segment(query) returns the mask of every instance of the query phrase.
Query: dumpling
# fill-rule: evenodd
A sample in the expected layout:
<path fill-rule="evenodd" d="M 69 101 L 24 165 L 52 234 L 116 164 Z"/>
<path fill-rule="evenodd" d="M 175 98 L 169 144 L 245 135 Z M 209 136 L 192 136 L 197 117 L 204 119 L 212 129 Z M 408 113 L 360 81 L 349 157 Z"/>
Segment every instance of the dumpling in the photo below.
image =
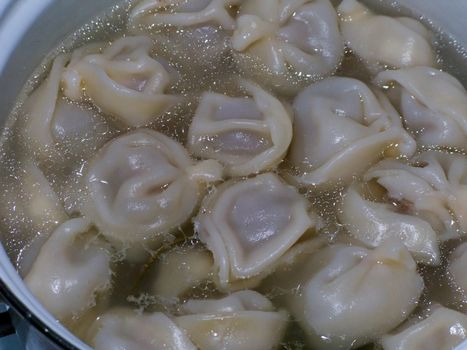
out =
<path fill-rule="evenodd" d="M 92 231 L 90 222 L 82 218 L 76 218 L 65 222 L 57 228 L 43 245 L 36 260 L 24 280 L 27 286 L 45 308 L 61 321 L 68 321 L 73 317 L 78 316 L 93 306 L 96 300 L 96 296 L 109 290 L 111 286 L 112 274 L 110 267 L 111 253 L 106 244 Z"/>
<path fill-rule="evenodd" d="M 338 25 L 338 20 L 336 12 L 329 0 L 296 0 L 278 1 L 251 0 L 242 2 L 236 22 L 236 28 L 232 36 L 232 48 L 241 53 L 238 57 L 240 63 L 250 76 L 258 76 L 258 80 L 286 93 L 294 93 L 304 82 L 316 79 L 332 73 L 338 66 L 343 55 L 344 48 Z M 258 63 L 263 67 L 259 68 Z"/>
<path fill-rule="evenodd" d="M 96 321 L 95 326 L 98 330 L 91 342 L 94 350 L 162 350 L 196 350 L 196 348 L 185 333 L 165 314 L 158 312 L 139 315 L 135 311 L 127 309 L 114 309 L 105 313 Z"/>
<path fill-rule="evenodd" d="M 304 317 L 313 330 L 321 337 L 331 339 L 332 343 L 337 345 L 341 348 L 354 348 L 366 343 L 373 339 L 378 335 L 392 329 L 404 320 L 416 306 L 424 286 L 422 277 L 416 272 L 416 265 L 406 248 L 400 242 L 388 242 L 371 251 L 355 247 L 349 247 L 337 249 L 330 263 L 318 272 L 307 284 L 304 288 Z"/>
<path fill-rule="evenodd" d="M 340 26 L 346 44 L 360 57 L 370 64 L 387 65 L 396 68 L 415 66 L 436 66 L 436 57 L 431 45 L 431 34 L 427 28 L 417 20 L 407 17 L 392 17 L 381 15 L 377 15 L 357 0 L 343 0 L 337 9 L 341 19 Z"/>
<path fill-rule="evenodd" d="M 176 247 L 161 257 L 160 261 L 158 261 L 155 273 L 155 277 L 152 283 L 152 293 L 158 297 L 171 300 L 179 298 L 201 283 L 208 280 L 212 279 L 213 269 L 213 259 L 211 253 L 200 245 L 184 247 Z"/>
<path fill-rule="evenodd" d="M 428 67 L 415 67 L 404 69 L 380 72 L 374 80 L 379 85 L 389 89 L 389 94 L 393 95 L 396 105 L 404 119 L 409 130 L 413 132 L 418 142 L 425 146 L 435 146 L 454 147 L 466 149 L 467 145 L 467 92 L 460 82 L 455 78 L 447 73 Z"/>
<path fill-rule="evenodd" d="M 243 80 L 241 84 L 251 97 L 232 97 L 207 91 L 202 97 L 189 130 L 187 147 L 192 154 L 199 157 L 216 159 L 226 166 L 226 173 L 231 176 L 245 176 L 274 168 L 283 159 L 292 140 L 292 123 L 291 118 L 281 102 L 258 86 Z"/>
<path fill-rule="evenodd" d="M 267 274 L 279 258 L 287 252 L 307 231 L 315 226 L 317 220 L 309 210 L 309 203 L 291 186 L 285 184 L 276 174 L 266 173 L 253 178 L 237 182 L 231 181 L 224 184 L 203 200 L 201 211 L 195 221 L 195 229 L 198 233 L 201 240 L 206 244 L 213 254 L 216 267 L 218 270 L 220 289 L 227 289 L 235 282 Z"/>
<path fill-rule="evenodd" d="M 440 254 L 437 235 L 428 222 L 417 217 L 397 212 L 395 207 L 386 203 L 379 203 L 364 199 L 361 194 L 357 192 L 356 188 L 352 187 L 347 190 L 338 214 L 339 220 L 353 237 L 357 239 L 369 247 L 374 248 L 379 246 L 386 241 L 398 237 L 412 254 L 415 260 L 422 263 L 436 265 L 440 264 Z"/>
<path fill-rule="evenodd" d="M 294 122 L 294 138 L 292 142 L 288 158 L 291 165 L 295 167 L 299 174 L 295 179 L 299 184 L 304 186 L 328 184 L 340 181 L 347 182 L 355 175 L 361 174 L 373 163 L 382 158 L 384 154 L 392 152 L 394 156 L 399 154 L 409 156 L 415 152 L 416 146 L 415 142 L 402 127 L 400 118 L 387 100 L 382 95 L 377 97 L 365 84 L 356 79 L 340 77 L 331 77 L 312 85 L 299 94 L 294 102 L 295 117 Z"/>
<path fill-rule="evenodd" d="M 257 292 L 250 290 L 245 290 L 237 292 L 218 300 L 207 299 L 203 300 L 190 300 L 181 307 L 181 312 L 186 315 L 176 317 L 175 322 L 185 330 L 199 349 L 208 350 L 247 350 L 251 349 L 260 350 L 270 350 L 277 349 L 284 335 L 289 315 L 284 310 L 276 311 L 269 300 Z"/>
<path fill-rule="evenodd" d="M 125 243 L 145 243 L 149 245 L 185 222 L 189 219 L 204 192 L 206 183 L 220 180 L 222 176 L 222 167 L 215 160 L 209 160 L 195 164 L 190 158 L 183 146 L 174 140 L 158 132 L 147 129 L 139 129 L 114 139 L 105 145 L 95 156 L 89 165 L 85 178 L 89 197 L 82 206 L 82 213 L 99 228 L 105 236 L 114 241 Z"/>
<path fill-rule="evenodd" d="M 450 261 L 448 269 L 456 285 L 464 291 L 464 293 L 467 293 L 467 273 L 466 269 L 467 265 L 467 243 L 463 243 L 458 247 L 453 252 L 450 257 Z"/>
<path fill-rule="evenodd" d="M 67 55 L 59 55 L 53 62 L 51 70 L 47 78 L 33 93 L 27 100 L 25 105 L 26 123 L 23 130 L 24 135 L 30 142 L 33 150 L 35 148 L 35 154 L 40 158 L 45 158 L 47 154 L 54 152 L 55 141 L 52 132 L 53 121 L 60 88 L 61 75 L 65 65 L 68 61 Z"/>
<path fill-rule="evenodd" d="M 51 234 L 59 225 L 68 220 L 68 216 L 65 210 L 62 202 L 46 177 L 39 167 L 31 160 L 23 160 L 17 172 L 10 179 L 6 179 L 2 182 L 0 191 L 1 193 L 0 210 L 2 214 L 3 225 L 7 225 L 5 229 L 13 233 L 21 248 L 16 259 L 16 265 L 19 271 L 22 275 L 30 269 L 39 252 L 40 248 Z"/>
<path fill-rule="evenodd" d="M 130 21 L 134 24 L 144 25 L 146 27 L 165 26 L 167 25 L 179 27 L 187 27 L 209 23 L 213 23 L 223 28 L 233 30 L 235 27 L 235 21 L 232 16 L 234 10 L 233 6 L 239 3 L 241 0 L 193 0 L 189 1 L 183 0 L 176 0 L 171 2 L 156 0 L 143 0 L 136 5 L 132 10 L 130 14 Z"/>
<path fill-rule="evenodd" d="M 146 125 L 180 101 L 180 97 L 165 92 L 174 80 L 174 71 L 149 55 L 153 44 L 150 38 L 142 36 L 127 36 L 113 42 L 100 53 L 87 54 L 85 49 L 78 49 L 73 55 L 62 76 L 62 82 L 64 86 L 64 95 L 73 100 L 79 100 L 85 95 L 91 99 L 95 105 L 104 112 L 115 117 L 126 125 L 135 127 Z"/>
<path fill-rule="evenodd" d="M 103 117 L 94 111 L 88 106 L 80 106 L 76 103 L 71 103 L 61 96 L 57 102 L 53 122 L 52 131 L 54 140 L 58 143 L 57 150 L 72 163 L 77 159 L 88 159 L 107 141 L 116 133 L 116 129 L 107 123 Z"/>
<path fill-rule="evenodd" d="M 34 227 L 43 233 L 49 234 L 60 224 L 66 221 L 68 217 L 60 200 L 42 171 L 32 161 L 27 161 L 24 165 L 22 181 L 22 189 L 27 198 L 24 198 L 25 213 L 27 217 L 31 219 Z"/>
<path fill-rule="evenodd" d="M 383 160 L 368 171 L 364 179 L 368 181 L 374 179 L 387 190 L 388 197 L 404 207 L 413 214 L 419 216 L 430 223 L 433 228 L 438 234 L 439 239 L 443 241 L 463 235 L 467 232 L 467 159 L 464 155 L 445 153 L 437 151 L 427 151 L 411 159 L 408 164 L 393 160 Z"/>
<path fill-rule="evenodd" d="M 303 276 L 296 287 L 298 290 L 285 296 L 288 308 L 307 334 L 309 345 L 314 349 L 348 349 L 355 348 L 374 341 L 400 324 L 415 308 L 424 287 L 423 278 L 417 273 L 416 264 L 403 244 L 396 240 L 385 242 L 373 251 L 355 246 L 333 245 L 311 256 L 300 269 L 293 269 Z M 289 277 L 294 274 L 289 272 Z"/>
<path fill-rule="evenodd" d="M 29 96 L 24 105 L 25 123 L 22 129 L 22 135 L 25 139 L 25 143 L 38 160 L 43 161 L 49 158 L 63 157 L 63 151 L 77 154 L 77 143 L 79 143 L 80 155 L 87 151 L 96 149 L 105 132 L 101 121 L 94 113 L 68 101 L 62 97 L 60 86 L 61 76 L 69 59 L 69 55 L 59 55 L 53 62 L 51 70 L 48 76 L 42 84 Z M 82 139 L 89 139 L 84 148 Z M 60 144 L 68 146 L 59 148 Z"/>
<path fill-rule="evenodd" d="M 229 37 L 235 26 L 235 21 L 233 17 L 236 11 L 235 7 L 242 0 L 177 0 L 171 1 L 145 0 L 140 2 L 130 11 L 129 22 L 129 29 L 135 33 L 150 33 L 160 51 L 172 61 L 183 63 L 189 62 L 190 70 L 186 72 L 192 77 L 194 72 L 200 73 L 192 67 L 200 66 L 210 70 L 203 70 L 204 74 L 212 70 L 228 55 L 229 43 Z"/>
<path fill-rule="evenodd" d="M 433 311 L 431 315 L 422 321 L 413 325 L 398 333 L 391 335 L 387 335 L 382 338 L 382 343 L 384 350 L 450 350 L 454 348 L 467 338 L 467 316 L 459 312 L 443 307 L 439 307 Z"/>

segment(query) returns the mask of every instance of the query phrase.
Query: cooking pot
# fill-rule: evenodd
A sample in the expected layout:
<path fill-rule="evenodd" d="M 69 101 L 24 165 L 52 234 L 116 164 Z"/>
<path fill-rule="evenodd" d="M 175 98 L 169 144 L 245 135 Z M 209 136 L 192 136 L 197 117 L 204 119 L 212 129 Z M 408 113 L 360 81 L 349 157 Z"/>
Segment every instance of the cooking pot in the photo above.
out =
<path fill-rule="evenodd" d="M 68 35 L 110 6 L 123 1 L 111 0 L 0 0 L 0 123 L 4 124 L 22 87 L 46 54 L 55 47 Z M 10 307 L 9 314 L 0 314 L 0 333 L 7 333 L 10 329 L 6 323 L 11 318 L 18 334 L 26 349 L 90 349 L 86 345 L 74 336 L 51 316 L 35 299 L 27 289 L 8 257 L 3 245 L 0 245 L 0 292 L 6 304 Z M 447 39 L 459 47 L 467 48 L 467 2 L 462 0 L 399 0 L 401 5 L 419 15 L 436 31 L 440 30 L 445 33 Z M 467 55 L 453 55 L 452 45 L 445 53 L 448 66 L 461 66 L 463 70 L 454 72 L 463 83 L 467 84 Z M 375 3 L 390 12 L 394 12 L 394 6 L 398 1 L 386 0 L 368 0 L 367 3 Z M 0 232 L 0 237 L 3 243 L 8 242 L 9 232 Z M 467 342 L 457 348 L 467 350 Z"/>

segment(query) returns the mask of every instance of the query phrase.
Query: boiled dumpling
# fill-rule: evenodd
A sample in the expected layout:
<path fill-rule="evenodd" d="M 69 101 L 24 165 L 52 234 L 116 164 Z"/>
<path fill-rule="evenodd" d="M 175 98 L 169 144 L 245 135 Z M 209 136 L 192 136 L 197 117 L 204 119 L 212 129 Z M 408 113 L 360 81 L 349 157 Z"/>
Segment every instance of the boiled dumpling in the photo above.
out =
<path fill-rule="evenodd" d="M 156 265 L 155 277 L 152 283 L 152 293 L 159 297 L 169 301 L 176 300 L 203 282 L 212 279 L 213 267 L 213 259 L 211 254 L 207 249 L 197 244 L 197 246 L 181 247 L 175 248 L 162 256 Z"/>
<path fill-rule="evenodd" d="M 201 239 L 213 253 L 215 264 L 218 269 L 220 288 L 228 288 L 230 284 L 270 272 L 276 261 L 304 235 L 306 231 L 316 226 L 316 219 L 309 211 L 309 203 L 292 187 L 283 183 L 277 175 L 270 173 L 266 173 L 253 178 L 237 182 L 231 181 L 224 184 L 217 189 L 203 201 L 202 208 L 195 222 L 195 228 Z"/>
<path fill-rule="evenodd" d="M 347 182 L 355 175 L 362 173 L 373 163 L 383 156 L 384 152 L 390 149 L 396 149 L 396 153 L 409 156 L 415 152 L 415 142 L 402 127 L 400 118 L 386 99 L 378 94 L 379 100 L 375 95 L 365 84 L 355 79 L 340 77 L 331 77 L 312 85 L 299 94 L 294 103 L 295 116 L 294 123 L 294 137 L 288 158 L 292 166 L 301 174 L 294 179 L 301 185 L 319 185 L 341 181 Z"/>
<path fill-rule="evenodd" d="M 292 123 L 291 118 L 281 102 L 258 86 L 243 80 L 241 84 L 251 97 L 232 97 L 217 93 L 207 92 L 203 95 L 189 130 L 188 139 L 188 149 L 196 156 L 215 159 L 226 165 L 226 174 L 233 176 L 243 176 L 252 174 L 275 167 L 285 155 L 292 139 Z"/>
<path fill-rule="evenodd" d="M 426 146 L 441 146 L 467 148 L 467 92 L 460 82 L 455 78 L 447 73 L 428 67 L 415 67 L 391 71 L 384 71 L 377 75 L 375 80 L 378 85 L 385 87 L 391 87 L 389 92 L 394 98 L 396 104 L 409 130 L 413 132 L 419 143 Z"/>
<path fill-rule="evenodd" d="M 277 349 L 284 334 L 289 315 L 284 311 L 275 311 L 274 307 L 269 300 L 257 292 L 250 290 L 245 290 L 237 292 L 218 300 L 207 299 L 203 300 L 190 300 L 181 307 L 181 312 L 186 315 L 175 318 L 176 323 L 187 332 L 192 340 L 201 350 L 216 350 L 220 349 L 227 350 L 270 350 Z"/>
<path fill-rule="evenodd" d="M 467 293 L 467 270 L 466 272 L 467 264 L 467 243 L 464 243 L 457 247 L 454 251 L 450 256 L 449 271 L 453 278 L 455 284 L 465 292 L 463 293 Z"/>
<path fill-rule="evenodd" d="M 343 0 L 338 7 L 338 11 L 341 21 L 340 25 L 343 37 L 348 46 L 360 57 L 371 64 L 388 65 L 395 68 L 414 66 L 436 66 L 435 54 L 431 46 L 431 35 L 427 28 L 417 20 L 407 17 L 392 17 L 375 14 L 357 0 Z"/>
<path fill-rule="evenodd" d="M 130 14 L 130 21 L 135 25 L 142 25 L 146 27 L 165 26 L 167 25 L 179 27 L 187 27 L 212 23 L 225 29 L 233 30 L 235 27 L 235 21 L 232 16 L 233 11 L 232 7 L 242 0 L 176 0 L 169 3 L 165 1 L 151 0 L 143 0 L 134 7 Z"/>
<path fill-rule="evenodd" d="M 355 348 L 374 339 L 379 335 L 392 329 L 404 320 L 415 307 L 424 287 L 423 280 L 416 270 L 416 265 L 406 248 L 400 243 L 396 241 L 385 243 L 373 251 L 355 247 L 336 248 L 330 263 L 319 271 L 304 287 L 304 317 L 308 324 L 321 338 L 318 342 L 327 347 L 325 338 L 330 339 L 334 346 L 341 348 Z"/>
<path fill-rule="evenodd" d="M 218 67 L 222 67 L 222 60 L 228 55 L 229 45 L 229 37 L 235 26 L 235 21 L 233 17 L 235 11 L 234 7 L 241 0 L 178 0 L 172 1 L 146 0 L 138 3 L 130 12 L 129 27 L 132 32 L 139 33 L 149 33 L 160 51 L 173 62 L 180 62 L 181 68 L 188 63 L 189 69 L 185 72 L 191 78 L 195 72 L 205 76 L 207 71 L 203 69 L 193 70 L 193 67 L 200 67 L 209 68 L 210 73 Z"/>
<path fill-rule="evenodd" d="M 358 191 L 352 187 L 347 190 L 338 214 L 339 220 L 354 238 L 356 238 L 367 246 L 374 248 L 379 246 L 387 240 L 396 237 L 402 240 L 407 248 L 412 254 L 417 262 L 436 265 L 440 263 L 440 253 L 436 233 L 432 228 L 429 223 L 419 218 L 409 215 L 396 212 L 396 208 L 390 204 L 374 202 L 364 199 Z"/>
<path fill-rule="evenodd" d="M 44 306 L 49 311 L 61 321 L 66 321 L 81 314 L 94 305 L 97 294 L 105 292 L 111 287 L 112 273 L 110 268 L 111 254 L 106 244 L 92 231 L 90 222 L 78 217 L 65 222 L 54 231 L 42 247 L 36 260 L 24 280 L 29 289 Z"/>
<path fill-rule="evenodd" d="M 390 160 L 383 160 L 368 171 L 365 176 L 366 180 L 374 179 L 387 190 L 389 198 L 407 207 L 410 212 L 428 221 L 438 234 L 439 239 L 444 240 L 458 237 L 467 231 L 467 158 L 459 154 L 452 154 L 435 151 L 427 151 L 413 158 L 408 164 L 400 161 Z"/>
<path fill-rule="evenodd" d="M 338 26 L 338 19 L 334 8 L 328 0 L 270 1 L 256 0 L 242 2 L 236 22 L 236 28 L 232 37 L 232 48 L 242 54 L 238 55 L 240 64 L 251 75 L 257 75 L 259 80 L 270 85 L 274 88 L 286 93 L 294 92 L 301 82 L 313 80 L 332 73 L 338 66 L 343 55 L 343 43 Z M 258 68 L 258 63 L 264 67 Z M 257 69 L 263 71 L 258 74 Z"/>
<path fill-rule="evenodd" d="M 416 306 L 424 286 L 422 277 L 417 273 L 416 264 L 403 244 L 396 240 L 385 242 L 374 250 L 338 244 L 327 248 L 313 255 L 305 261 L 305 265 L 292 270 L 302 276 L 297 286 L 288 286 L 298 288 L 297 292 L 285 295 L 285 302 L 292 314 L 306 332 L 310 346 L 314 349 L 346 349 L 357 348 L 378 338 L 398 325 L 409 315 Z M 289 270 L 288 276 L 294 276 Z"/>
<path fill-rule="evenodd" d="M 24 171 L 22 179 L 22 189 L 27 198 L 24 198 L 25 215 L 32 220 L 33 226 L 42 233 L 50 234 L 57 226 L 67 220 L 68 216 L 66 213 L 60 200 L 42 171 L 33 162 L 26 162 L 24 165 Z"/>
<path fill-rule="evenodd" d="M 62 76 L 64 87 L 64 94 L 71 99 L 79 100 L 84 94 L 92 100 L 102 111 L 115 117 L 125 124 L 131 126 L 143 126 L 162 114 L 179 101 L 180 97 L 166 93 L 167 88 L 174 80 L 174 71 L 159 61 L 154 59 L 150 55 L 152 40 L 143 36 L 129 36 L 114 41 L 100 53 L 87 54 L 84 48 L 76 50 Z"/>
<path fill-rule="evenodd" d="M 222 168 L 215 160 L 209 160 L 195 164 L 190 158 L 183 146 L 174 140 L 158 132 L 147 129 L 139 129 L 114 139 L 104 146 L 90 163 L 85 179 L 89 194 L 88 199 L 84 204 L 82 210 L 86 217 L 98 226 L 104 235 L 114 241 L 126 243 L 150 243 L 160 240 L 166 234 L 179 226 L 189 219 L 204 192 L 206 183 L 221 180 Z"/>
<path fill-rule="evenodd" d="M 221 179 L 222 169 L 217 162 L 210 160 L 196 164 L 191 160 L 183 147 L 175 141 L 157 132 L 145 129 L 139 130 L 122 136 L 111 141 L 99 152 L 89 166 L 85 179 L 88 195 L 80 210 L 118 247 L 132 250 L 126 252 L 127 258 L 136 258 L 135 253 L 140 256 L 140 249 L 152 249 L 165 240 L 171 240 L 172 236 L 167 234 L 188 220 L 204 192 L 205 183 Z"/>
<path fill-rule="evenodd" d="M 67 55 L 59 55 L 53 62 L 51 70 L 47 78 L 34 92 L 28 99 L 25 104 L 26 124 L 23 132 L 35 150 L 36 155 L 43 158 L 48 154 L 53 153 L 56 142 L 52 133 L 54 114 L 60 90 L 60 81 L 62 72 L 68 60 Z"/>
<path fill-rule="evenodd" d="M 413 325 L 398 333 L 393 335 L 387 335 L 382 338 L 382 343 L 384 350 L 452 350 L 464 340 L 467 339 L 467 316 L 459 312 L 443 307 L 438 307 L 431 315 L 422 321 Z"/>
<path fill-rule="evenodd" d="M 52 133 L 55 141 L 59 143 L 61 155 L 66 155 L 70 162 L 76 164 L 76 159 L 89 159 L 104 143 L 110 139 L 116 130 L 104 121 L 106 120 L 96 112 L 92 111 L 90 107 L 80 106 L 76 103 L 71 103 L 62 97 L 57 102 L 54 117 Z"/>
<path fill-rule="evenodd" d="M 91 342 L 95 350 L 191 350 L 196 350 L 196 348 L 185 333 L 165 314 L 158 312 L 139 315 L 135 311 L 127 309 L 115 309 L 107 312 L 100 317 L 93 326 L 98 329 Z"/>
<path fill-rule="evenodd" d="M 48 157 L 61 158 L 65 149 L 69 152 L 83 156 L 83 152 L 97 148 L 101 139 L 101 135 L 107 131 L 103 129 L 102 122 L 94 113 L 70 102 L 63 98 L 60 87 L 61 76 L 69 59 L 68 55 L 60 55 L 53 62 L 51 70 L 47 78 L 27 99 L 24 106 L 25 124 L 22 132 L 25 139 L 25 143 L 39 160 L 44 160 Z M 82 139 L 89 139 L 84 149 Z M 59 148 L 59 144 L 69 146 Z"/>
<path fill-rule="evenodd" d="M 19 253 L 17 260 L 19 270 L 22 274 L 30 269 L 39 252 L 40 248 L 51 234 L 59 225 L 68 220 L 68 216 L 65 210 L 62 202 L 41 170 L 32 160 L 24 160 L 18 173 L 12 182 L 6 180 L 2 184 L 2 201 L 0 202 L 1 210 L 4 214 L 4 220 L 10 225 L 14 224 L 19 235 L 23 241 L 30 242 Z M 6 215 L 9 212 L 14 215 Z"/>

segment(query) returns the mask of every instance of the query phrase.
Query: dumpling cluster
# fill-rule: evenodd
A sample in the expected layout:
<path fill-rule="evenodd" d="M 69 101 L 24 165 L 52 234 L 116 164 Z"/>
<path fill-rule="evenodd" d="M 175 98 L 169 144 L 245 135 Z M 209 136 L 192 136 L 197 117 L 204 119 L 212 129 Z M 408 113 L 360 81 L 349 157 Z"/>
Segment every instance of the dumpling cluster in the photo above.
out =
<path fill-rule="evenodd" d="M 161 312 L 139 315 L 128 309 L 117 309 L 109 311 L 97 320 L 94 326 L 98 331 L 90 341 L 96 350 L 139 349 L 159 349 L 192 350 L 196 349 L 215 350 L 219 349 L 232 350 L 245 350 L 252 349 L 267 350 L 277 348 L 284 333 L 286 324 L 288 320 L 288 314 L 282 310 L 276 311 L 270 301 L 260 294 L 250 290 L 244 290 L 218 300 L 190 300 L 182 306 L 182 312 L 186 315 L 169 317 Z"/>
<path fill-rule="evenodd" d="M 92 346 L 95 350 L 140 349 L 161 349 L 194 350 L 197 349 L 185 333 L 165 314 L 158 312 L 148 315 L 138 315 L 133 310 L 127 309 L 115 309 L 107 312 L 101 316 L 94 326 L 98 331 L 91 341 Z"/>
<path fill-rule="evenodd" d="M 456 78 L 438 69 L 431 31 L 414 18 L 381 16 L 355 0 L 344 0 L 336 7 L 328 0 L 144 0 L 131 4 L 128 22 L 129 34 L 108 43 L 89 44 L 54 59 L 49 75 L 26 100 L 21 134 L 29 151 L 17 176 L 21 184 L 22 200 L 8 199 L 30 224 L 19 227 L 40 232 L 29 266 L 22 268 L 28 288 L 57 319 L 75 329 L 94 349 L 271 350 L 301 345 L 314 349 L 354 349 L 374 343 L 386 350 L 451 349 L 466 338 L 467 318 L 462 307 L 467 301 L 467 241 L 467 91 Z M 441 273 L 450 281 L 445 288 L 460 297 L 459 304 L 438 300 L 429 277 Z M 345 64 L 350 55 L 369 75 L 357 80 Z M 62 191 L 70 181 L 69 169 L 75 169 L 73 190 Z M 78 191 L 70 207 L 69 192 Z M 184 108 L 174 108 L 184 100 Z M 138 311 L 128 304 L 137 303 Z"/>
<path fill-rule="evenodd" d="M 203 59 L 195 61 L 205 65 L 214 64 L 231 51 L 237 66 L 250 76 L 258 77 L 262 83 L 275 90 L 290 94 L 309 82 L 331 74 L 336 70 L 343 56 L 344 47 L 336 11 L 328 0 L 270 1 L 266 2 L 259 0 L 202 0 L 188 1 L 184 0 L 169 2 L 149 0 L 139 2 L 130 12 L 130 29 L 135 32 L 151 31 L 155 40 L 169 56 L 181 55 L 192 63 L 194 56 L 202 55 Z"/>

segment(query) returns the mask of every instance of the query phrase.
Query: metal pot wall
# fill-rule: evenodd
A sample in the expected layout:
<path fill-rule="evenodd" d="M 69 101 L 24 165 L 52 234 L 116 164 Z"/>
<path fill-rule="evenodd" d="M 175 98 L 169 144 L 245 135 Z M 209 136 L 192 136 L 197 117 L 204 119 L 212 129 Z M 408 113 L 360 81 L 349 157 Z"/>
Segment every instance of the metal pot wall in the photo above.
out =
<path fill-rule="evenodd" d="M 25 82 L 47 53 L 55 47 L 68 35 L 105 9 L 123 1 L 113 0 L 0 0 L 0 125 L 4 124 L 17 96 Z M 6 303 L 11 307 L 10 312 L 18 334 L 24 343 L 26 349 L 90 349 L 58 323 L 54 319 L 35 299 L 25 287 L 2 246 L 0 246 L 0 291 Z M 457 0 L 398 0 L 403 6 L 412 10 L 416 14 L 421 14 L 436 29 L 440 29 L 457 42 L 460 47 L 467 48 L 467 1 Z M 2 328 L 2 322 L 9 319 L 9 314 L 0 314 L 0 334 L 10 332 L 8 325 Z M 383 7 L 389 8 L 397 1 L 375 0 Z M 453 65 L 460 64 L 466 66 L 466 59 L 454 56 Z M 8 239 L 9 232 L 0 232 L 0 237 L 3 243 Z M 464 76 L 459 76 L 460 80 L 467 84 L 467 68 Z M 458 348 L 467 350 L 467 342 Z M 370 0 L 365 2 L 376 2 Z"/>

